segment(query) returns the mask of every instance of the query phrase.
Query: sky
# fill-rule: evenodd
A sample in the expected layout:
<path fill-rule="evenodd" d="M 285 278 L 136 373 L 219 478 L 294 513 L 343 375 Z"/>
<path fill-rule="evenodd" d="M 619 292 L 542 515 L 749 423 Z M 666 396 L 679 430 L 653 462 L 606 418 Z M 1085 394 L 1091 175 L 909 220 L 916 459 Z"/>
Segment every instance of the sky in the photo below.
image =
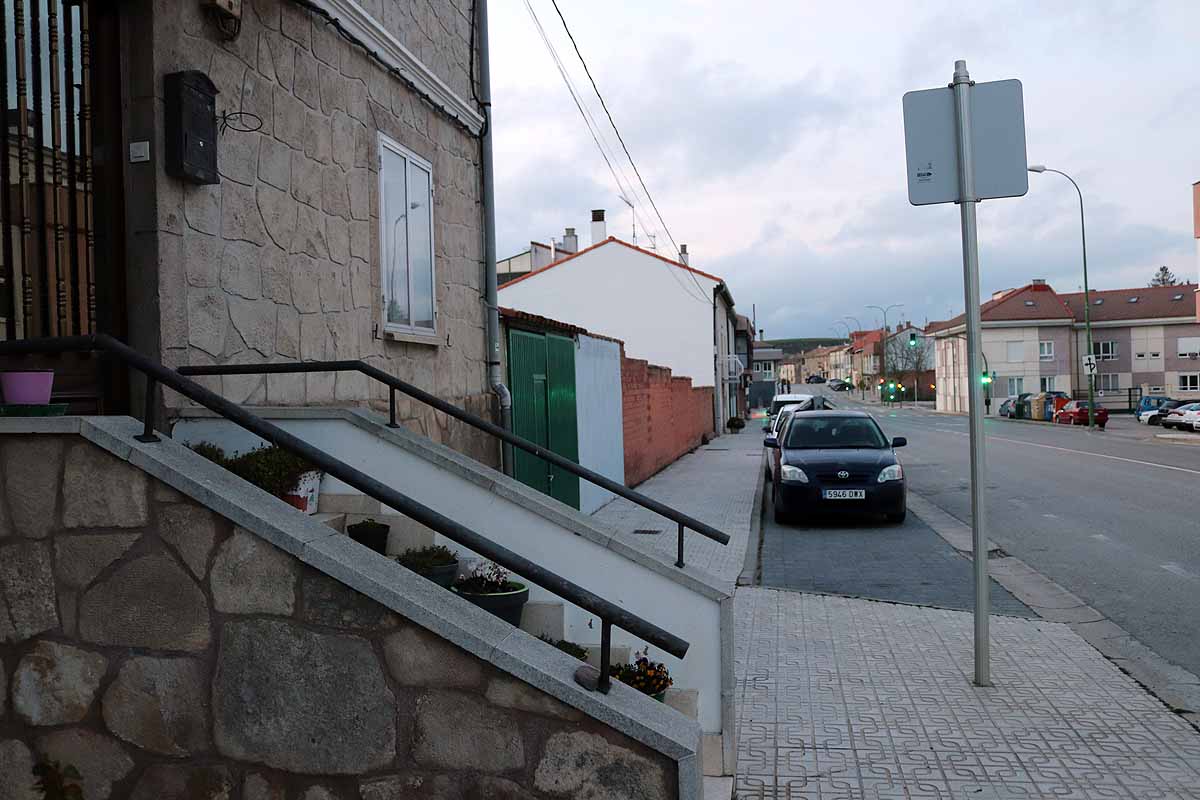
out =
<path fill-rule="evenodd" d="M 1080 185 L 1086 205 L 1089 282 L 1099 289 L 1144 285 L 1162 263 L 1194 283 L 1198 267 L 1192 232 L 1191 184 L 1200 179 L 1200 2 L 993 2 L 977 4 L 756 0 L 734 3 L 712 0 L 557 0 L 675 243 L 687 243 L 693 266 L 725 278 L 741 314 L 754 311 L 768 338 L 837 335 L 847 315 L 872 328 L 881 317 L 867 305 L 904 304 L 888 315 L 922 323 L 959 314 L 964 306 L 959 211 L 953 204 L 917 207 L 908 204 L 901 99 L 906 91 L 947 85 L 956 59 L 965 59 L 974 81 L 1016 78 L 1023 83 L 1028 160 L 1068 172 Z M 620 196 L 635 193 L 640 245 L 654 229 L 659 253 L 674 251 L 623 155 L 550 0 L 528 0 L 602 135 L 621 182 L 613 178 L 522 0 L 490 3 L 499 258 L 577 227 L 582 245 L 590 244 L 590 209 L 606 208 L 609 234 L 630 240 L 633 217 Z M 1078 198 L 1067 179 L 1048 173 L 1030 176 L 1028 195 L 979 204 L 981 292 L 988 294 L 1043 278 L 1061 292 L 1082 289 Z"/>

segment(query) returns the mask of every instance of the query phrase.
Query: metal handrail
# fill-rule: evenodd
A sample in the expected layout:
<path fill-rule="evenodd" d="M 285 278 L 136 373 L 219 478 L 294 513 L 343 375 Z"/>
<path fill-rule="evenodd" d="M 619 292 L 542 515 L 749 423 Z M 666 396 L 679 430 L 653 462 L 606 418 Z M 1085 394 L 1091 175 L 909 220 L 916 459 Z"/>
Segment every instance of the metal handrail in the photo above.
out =
<path fill-rule="evenodd" d="M 158 442 L 153 421 L 158 382 L 266 440 L 297 455 L 327 473 L 389 507 L 546 589 L 601 619 L 601 666 L 597 689 L 606 693 L 610 685 L 611 629 L 614 625 L 678 658 L 683 658 L 689 648 L 688 642 L 671 633 L 490 540 L 377 480 L 168 368 L 150 359 L 111 336 L 98 334 L 86 336 L 43 338 L 0 342 L 0 355 L 100 351 L 110 353 L 146 375 L 147 383 L 143 433 L 135 438 L 146 443 Z"/>
<path fill-rule="evenodd" d="M 342 360 L 263 364 L 196 366 L 185 366 L 178 369 L 180 375 L 243 375 L 357 371 L 389 386 L 389 427 L 399 427 L 396 418 L 396 390 L 403 393 L 505 442 L 541 458 L 549 463 L 675 522 L 678 526 L 676 567 L 684 567 L 683 538 L 685 528 L 689 528 L 706 537 L 723 545 L 729 542 L 728 535 L 708 525 L 578 464 L 424 391 L 365 362 L 357 360 Z"/>

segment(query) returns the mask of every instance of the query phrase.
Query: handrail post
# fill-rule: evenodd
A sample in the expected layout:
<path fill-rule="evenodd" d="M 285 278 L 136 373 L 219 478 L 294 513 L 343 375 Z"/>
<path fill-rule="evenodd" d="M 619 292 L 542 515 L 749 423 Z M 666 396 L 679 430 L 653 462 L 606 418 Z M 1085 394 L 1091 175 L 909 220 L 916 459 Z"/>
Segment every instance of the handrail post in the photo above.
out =
<path fill-rule="evenodd" d="M 675 564 L 676 567 L 680 568 L 684 567 L 684 525 L 681 521 L 678 525 L 677 552 L 677 560 Z"/>
<path fill-rule="evenodd" d="M 600 675 L 597 687 L 601 693 L 607 694 L 611 686 L 610 674 L 611 670 L 611 621 L 602 618 L 600 664 Z"/>
<path fill-rule="evenodd" d="M 397 422 L 397 418 L 396 389 L 393 387 L 389 387 L 389 419 L 388 428 L 396 428 L 400 427 Z"/>
<path fill-rule="evenodd" d="M 144 427 L 142 434 L 134 437 L 137 441 L 145 443 L 159 442 L 160 438 L 154 432 L 155 420 L 157 380 L 151 376 L 147 374 L 146 380 L 145 406 L 143 411 Z"/>

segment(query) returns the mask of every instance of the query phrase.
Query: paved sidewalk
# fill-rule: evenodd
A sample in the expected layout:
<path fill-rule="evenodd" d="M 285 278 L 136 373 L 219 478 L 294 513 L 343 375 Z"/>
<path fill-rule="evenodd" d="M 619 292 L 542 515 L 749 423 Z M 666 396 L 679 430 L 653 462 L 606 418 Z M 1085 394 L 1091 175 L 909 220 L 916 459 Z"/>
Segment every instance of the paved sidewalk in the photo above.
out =
<path fill-rule="evenodd" d="M 980 689 L 972 686 L 972 617 L 969 613 L 744 587 L 736 595 L 739 728 L 739 799 L 883 800 L 887 798 L 995 799 L 1002 798 L 1107 798 L 1200 800 L 1200 733 L 1154 699 L 1063 624 L 1003 617 L 992 618 L 992 671 L 995 687 Z"/>
<path fill-rule="evenodd" d="M 686 455 L 638 486 L 636 490 L 715 527 L 731 537 L 726 547 L 689 530 L 685 534 L 684 562 L 689 567 L 705 571 L 725 581 L 735 581 L 741 572 L 755 514 L 754 500 L 761 470 L 762 434 L 756 426 L 749 424 L 741 433 L 724 435 Z M 673 565 L 677 551 L 677 525 L 666 518 L 622 498 L 616 498 L 593 514 L 595 522 L 615 531 L 627 544 Z M 634 533 L 640 530 L 658 533 Z"/>

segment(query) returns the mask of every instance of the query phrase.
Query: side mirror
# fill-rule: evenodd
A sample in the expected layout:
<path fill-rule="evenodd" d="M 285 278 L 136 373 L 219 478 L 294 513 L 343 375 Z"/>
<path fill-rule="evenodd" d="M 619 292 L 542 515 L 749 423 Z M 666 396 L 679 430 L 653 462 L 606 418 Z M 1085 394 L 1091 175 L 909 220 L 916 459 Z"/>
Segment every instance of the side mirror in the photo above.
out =
<path fill-rule="evenodd" d="M 907 441 L 906 437 L 896 437 L 892 439 L 891 447 L 896 448 L 904 447 L 907 445 Z"/>
<path fill-rule="evenodd" d="M 764 447 L 771 449 L 779 449 L 779 444 L 776 436 L 768 436 L 763 440 Z"/>

